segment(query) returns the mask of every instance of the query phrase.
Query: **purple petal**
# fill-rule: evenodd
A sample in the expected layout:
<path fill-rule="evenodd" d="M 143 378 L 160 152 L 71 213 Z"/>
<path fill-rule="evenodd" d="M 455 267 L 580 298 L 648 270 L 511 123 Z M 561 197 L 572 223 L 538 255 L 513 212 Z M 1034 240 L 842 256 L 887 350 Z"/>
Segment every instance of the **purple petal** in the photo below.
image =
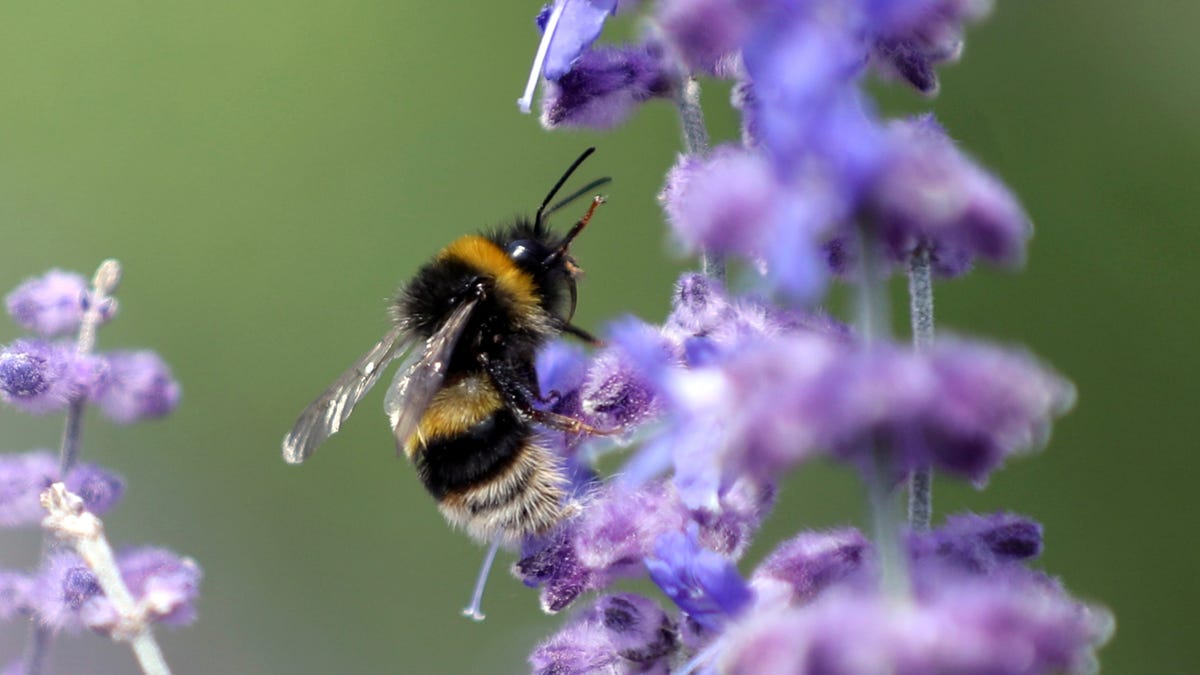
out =
<path fill-rule="evenodd" d="M 96 403 L 107 417 L 119 423 L 126 424 L 146 419 L 165 416 L 174 410 L 179 401 L 180 389 L 165 362 L 155 352 L 145 350 L 126 352 L 114 352 L 107 355 L 109 370 L 98 386 Z"/>
<path fill-rule="evenodd" d="M 39 501 L 40 494 L 56 480 L 58 475 L 58 461 L 50 452 L 42 451 L 19 454 L 0 455 L 0 526 L 8 527 L 37 525 L 46 515 Z"/>
<path fill-rule="evenodd" d="M 722 67 L 722 61 L 729 59 L 738 51 L 753 25 L 758 11 L 763 3 L 757 0 L 749 2 L 742 0 L 665 0 L 657 4 L 656 12 L 658 24 L 666 34 L 690 70 L 714 75 L 726 69 Z"/>
<path fill-rule="evenodd" d="M 592 606 L 575 617 L 559 632 L 538 646 L 530 656 L 531 671 L 538 675 L 584 675 L 601 672 L 616 673 L 645 673 L 667 675 L 673 657 L 678 648 L 678 637 L 675 625 L 656 603 L 638 595 L 623 593 L 602 597 Z"/>
<path fill-rule="evenodd" d="M 865 538 L 856 530 L 847 528 L 828 532 L 803 532 L 780 545 L 761 563 L 752 576 L 752 586 L 763 596 L 785 604 L 806 604 L 813 601 L 828 588 L 842 583 L 851 578 L 860 579 L 868 569 L 865 564 L 870 548 Z"/>
<path fill-rule="evenodd" d="M 1016 264 L 1023 259 L 1025 246 L 1031 232 L 1030 224 L 1021 207 L 1000 181 L 980 168 L 958 150 L 930 115 L 892 124 L 889 130 L 890 158 L 872 190 L 871 206 L 893 259 L 904 262 L 922 242 L 930 245 L 936 271 L 947 276 L 964 272 L 972 259 L 979 258 L 1002 264 Z"/>
<path fill-rule="evenodd" d="M 727 617 L 733 617 L 752 600 L 752 592 L 738 573 L 733 561 L 700 545 L 698 527 L 690 526 L 687 532 L 665 532 L 656 539 L 654 556 L 646 558 L 645 563 L 650 577 L 666 595 L 694 620 L 707 629 L 718 629 Z"/>
<path fill-rule="evenodd" d="M 39 340 L 18 340 L 0 351 L 0 399 L 26 412 L 40 414 L 62 410 L 74 399 L 84 393 L 81 384 L 75 377 L 77 358 L 72 348 Z"/>
<path fill-rule="evenodd" d="M 554 33 L 551 37 L 543 68 L 543 74 L 548 80 L 557 81 L 572 68 L 576 61 L 592 44 L 598 37 L 607 18 L 615 13 L 618 0 L 556 0 L 552 5 L 563 7 Z"/>
<path fill-rule="evenodd" d="M 45 336 L 53 336 L 77 330 L 83 314 L 83 301 L 87 288 L 87 282 L 80 274 L 53 269 L 42 276 L 27 280 L 6 296 L 6 303 L 9 314 L 21 326 Z"/>
<path fill-rule="evenodd" d="M 11 620 L 32 611 L 32 601 L 35 584 L 35 580 L 25 573 L 9 570 L 0 570 L 0 621 Z"/>
<path fill-rule="evenodd" d="M 597 129 L 610 129 L 624 121 L 638 105 L 654 98 L 673 96 L 677 76 L 664 60 L 660 49 L 650 45 L 634 45 L 625 47 L 599 47 L 586 52 L 576 60 L 570 70 L 547 82 L 543 97 L 541 122 L 546 128 L 569 127 L 583 127 Z"/>
<path fill-rule="evenodd" d="M 50 555 L 37 575 L 32 598 L 34 610 L 40 623 L 54 630 L 77 632 L 85 626 L 81 614 L 85 606 L 102 600 L 102 592 L 95 576 L 73 550 L 59 550 Z"/>
<path fill-rule="evenodd" d="M 40 494 L 53 483 L 59 480 L 59 460 L 47 450 L 26 453 L 0 455 L 0 526 L 10 527 L 38 525 L 46 515 L 40 504 Z M 117 504 L 124 491 L 124 485 L 120 477 L 106 470 L 91 464 L 80 464 L 73 469 L 65 482 L 69 490 L 81 496 L 88 511 L 101 516 Z"/>

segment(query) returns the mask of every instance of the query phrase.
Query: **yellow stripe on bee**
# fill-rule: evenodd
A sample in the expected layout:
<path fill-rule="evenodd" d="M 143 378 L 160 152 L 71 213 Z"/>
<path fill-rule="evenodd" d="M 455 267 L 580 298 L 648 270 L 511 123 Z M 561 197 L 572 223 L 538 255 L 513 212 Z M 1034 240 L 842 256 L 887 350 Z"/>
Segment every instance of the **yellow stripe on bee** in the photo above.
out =
<path fill-rule="evenodd" d="M 479 373 L 466 376 L 445 385 L 436 393 L 421 419 L 415 432 L 405 441 L 405 452 L 409 457 L 435 439 L 451 437 L 464 433 L 477 424 L 486 420 L 504 405 L 499 393 L 485 374 Z"/>
<path fill-rule="evenodd" d="M 537 289 L 531 276 L 517 265 L 497 244 L 486 238 L 478 235 L 468 235 L 459 238 L 446 247 L 438 256 L 444 259 L 455 259 L 472 267 L 482 274 L 494 278 L 497 289 L 511 297 L 517 303 L 527 305 L 538 305 Z"/>

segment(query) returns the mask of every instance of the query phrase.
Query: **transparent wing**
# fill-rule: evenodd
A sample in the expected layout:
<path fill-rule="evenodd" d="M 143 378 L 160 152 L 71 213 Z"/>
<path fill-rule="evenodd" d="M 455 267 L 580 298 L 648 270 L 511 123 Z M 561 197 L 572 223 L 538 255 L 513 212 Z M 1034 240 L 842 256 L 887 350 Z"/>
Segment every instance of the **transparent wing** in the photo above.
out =
<path fill-rule="evenodd" d="M 386 365 L 410 347 L 412 340 L 412 334 L 405 325 L 396 325 L 362 357 L 332 383 L 330 387 L 303 411 L 282 443 L 283 457 L 289 463 L 299 463 L 308 458 L 317 447 L 338 430 L 349 417 L 357 404 L 376 383 Z"/>
<path fill-rule="evenodd" d="M 397 372 L 385 398 L 385 411 L 389 418 L 400 450 L 406 440 L 416 429 L 420 420 L 433 397 L 442 385 L 449 360 L 461 334 L 478 302 L 476 297 L 461 303 L 431 337 L 426 341 L 423 349 L 414 351 Z"/>

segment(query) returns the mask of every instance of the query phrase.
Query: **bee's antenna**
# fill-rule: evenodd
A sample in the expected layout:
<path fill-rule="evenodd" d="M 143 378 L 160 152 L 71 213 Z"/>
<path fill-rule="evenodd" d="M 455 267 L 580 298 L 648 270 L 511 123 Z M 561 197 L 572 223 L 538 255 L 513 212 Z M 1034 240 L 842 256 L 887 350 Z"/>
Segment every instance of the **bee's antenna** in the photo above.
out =
<path fill-rule="evenodd" d="M 546 212 L 547 206 L 565 183 L 582 163 L 595 151 L 595 147 L 589 147 L 573 162 L 552 188 L 543 201 L 537 212 L 535 219 L 535 225 L 539 226 L 543 223 Z M 549 211 L 552 212 L 560 205 L 557 205 Z"/>
<path fill-rule="evenodd" d="M 548 218 L 553 214 L 582 196 L 593 191 L 597 188 L 612 182 L 612 177 L 603 177 L 594 180 L 578 190 L 560 200 L 552 206 L 542 212 L 542 218 Z"/>
<path fill-rule="evenodd" d="M 544 260 L 542 264 L 547 267 L 554 264 L 566 254 L 570 245 L 575 237 L 579 235 L 590 221 L 597 207 L 605 202 L 605 198 L 596 194 L 588 210 L 585 214 L 568 232 L 563 239 L 560 245 Z"/>

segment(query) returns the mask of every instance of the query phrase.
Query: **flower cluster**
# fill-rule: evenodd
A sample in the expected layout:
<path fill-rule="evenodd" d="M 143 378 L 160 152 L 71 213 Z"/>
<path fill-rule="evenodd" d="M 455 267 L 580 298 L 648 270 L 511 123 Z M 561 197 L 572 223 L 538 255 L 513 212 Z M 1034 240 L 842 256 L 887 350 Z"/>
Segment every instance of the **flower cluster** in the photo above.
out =
<path fill-rule="evenodd" d="M 564 437 L 557 443 L 574 480 L 574 515 L 549 536 L 527 543 L 513 573 L 540 592 L 543 609 L 554 613 L 582 603 L 560 632 L 536 648 L 530 660 L 535 673 L 684 672 L 867 674 L 883 672 L 1010 673 L 1087 672 L 1113 627 L 1108 610 L 1073 599 L 1058 580 L 1026 566 L 1043 548 L 1041 525 L 1012 513 L 955 515 L 930 528 L 931 470 L 980 486 L 1010 457 L 1045 446 L 1053 420 L 1071 407 L 1076 393 L 1068 381 L 1022 350 L 962 337 L 933 336 L 932 278 L 963 275 L 978 261 L 1015 266 L 1024 260 L 1030 220 L 1002 182 L 960 150 L 932 115 L 888 121 L 876 111 L 863 84 L 871 72 L 906 82 L 925 96 L 938 92 L 936 67 L 961 55 L 963 28 L 989 12 L 988 0 L 555 0 L 537 17 L 542 37 L 522 108 L 529 109 L 537 80 L 543 79 L 542 124 L 609 129 L 654 97 L 672 100 L 679 108 L 686 145 L 658 197 L 676 240 L 704 257 L 706 274 L 685 274 L 675 289 L 672 312 L 660 326 L 629 319 L 613 325 L 597 355 L 554 344 L 538 357 L 539 386 L 554 393 L 553 411 L 621 431 L 616 443 L 635 447 L 625 464 L 612 478 L 599 477 L 588 461 L 613 441 Z M 753 566 L 742 557 L 771 509 L 782 478 L 817 457 L 840 461 L 860 473 L 871 510 L 871 530 L 801 531 Z M 708 149 L 696 76 L 733 79 L 733 104 L 742 116 L 742 139 Z M 886 285 L 895 272 L 909 273 L 914 342 L 905 345 L 890 337 Z M 855 286 L 855 315 L 849 326 L 814 308 L 828 286 L 840 280 Z M 595 45 L 609 16 L 640 11 L 646 29 L 630 44 Z M 660 589 L 662 600 L 610 590 L 615 580 L 646 577 Z M 726 290 L 720 260 L 744 260 L 746 294 Z M 909 524 L 896 512 L 894 491 L 909 481 Z"/>
<path fill-rule="evenodd" d="M 62 483 L 84 513 L 98 517 L 116 506 L 124 492 L 124 482 L 116 474 L 95 465 L 78 462 L 82 416 L 89 402 L 111 420 L 123 424 L 164 416 L 176 407 L 181 392 L 164 361 L 151 350 L 93 353 L 96 329 L 115 315 L 117 306 L 111 295 L 120 277 L 115 260 L 104 263 L 90 286 L 81 275 L 55 270 L 23 283 L 6 297 L 11 318 L 39 336 L 19 339 L 0 349 L 0 399 L 18 409 L 35 414 L 66 411 L 68 427 L 58 456 L 44 450 L 0 455 L 0 527 L 27 527 L 47 523 L 45 495 L 52 484 Z M 33 619 L 36 631 L 26 662 L 12 664 L 13 672 L 35 674 L 44 658 L 43 650 L 53 632 L 90 630 L 133 641 L 131 627 L 151 622 L 182 626 L 193 621 L 201 571 L 194 561 L 161 548 L 143 547 L 120 551 L 115 558 L 116 573 L 137 605 L 135 617 L 121 610 L 104 592 L 95 561 L 69 548 L 49 547 L 37 570 L 0 570 L 0 620 Z"/>

